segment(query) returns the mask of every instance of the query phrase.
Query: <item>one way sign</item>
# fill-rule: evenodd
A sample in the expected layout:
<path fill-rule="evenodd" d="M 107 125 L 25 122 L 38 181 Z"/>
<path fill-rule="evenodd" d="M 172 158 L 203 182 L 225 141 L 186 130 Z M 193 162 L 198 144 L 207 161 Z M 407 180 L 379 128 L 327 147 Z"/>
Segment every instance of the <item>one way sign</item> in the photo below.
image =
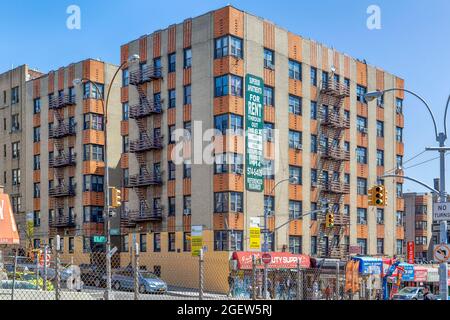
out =
<path fill-rule="evenodd" d="M 433 207 L 433 217 L 434 221 L 449 221 L 450 219 L 450 203 L 435 203 Z"/>

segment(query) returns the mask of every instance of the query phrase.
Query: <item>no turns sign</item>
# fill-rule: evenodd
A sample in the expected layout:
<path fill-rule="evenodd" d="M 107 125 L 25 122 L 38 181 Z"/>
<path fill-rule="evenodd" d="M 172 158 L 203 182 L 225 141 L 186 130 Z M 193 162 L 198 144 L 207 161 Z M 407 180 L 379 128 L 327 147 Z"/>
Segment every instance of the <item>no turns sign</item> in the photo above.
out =
<path fill-rule="evenodd" d="M 437 262 L 444 263 L 450 261 L 450 246 L 446 244 L 439 244 L 441 245 L 436 245 L 433 252 L 434 260 L 439 261 Z"/>

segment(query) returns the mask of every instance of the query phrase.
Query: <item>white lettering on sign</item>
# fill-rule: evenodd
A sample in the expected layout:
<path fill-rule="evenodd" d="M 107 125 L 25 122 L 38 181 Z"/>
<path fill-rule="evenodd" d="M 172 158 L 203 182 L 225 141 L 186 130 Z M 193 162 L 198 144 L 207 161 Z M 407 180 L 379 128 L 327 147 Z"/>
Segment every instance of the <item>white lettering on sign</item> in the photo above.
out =
<path fill-rule="evenodd" d="M 0 203 L 0 220 L 4 220 L 4 200 L 1 200 Z"/>

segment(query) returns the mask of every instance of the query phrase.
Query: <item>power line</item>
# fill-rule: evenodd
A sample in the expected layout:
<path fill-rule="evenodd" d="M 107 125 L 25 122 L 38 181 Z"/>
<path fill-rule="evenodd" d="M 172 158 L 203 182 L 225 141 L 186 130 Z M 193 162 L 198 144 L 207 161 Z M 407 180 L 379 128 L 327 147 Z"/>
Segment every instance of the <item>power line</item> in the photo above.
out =
<path fill-rule="evenodd" d="M 407 160 L 403 161 L 403 165 L 410 162 L 415 159 L 427 152 L 427 150 L 425 150 L 419 153 Z M 394 168 L 385 172 L 385 174 L 389 174 L 395 172 L 397 169 L 397 167 Z"/>
<path fill-rule="evenodd" d="M 417 164 L 404 168 L 405 170 L 408 169 L 414 168 L 427 163 L 431 162 L 440 158 L 440 156 L 436 157 L 435 157 L 431 159 L 427 160 Z M 450 155 L 448 154 L 450 153 L 446 153 L 446 156 Z"/>

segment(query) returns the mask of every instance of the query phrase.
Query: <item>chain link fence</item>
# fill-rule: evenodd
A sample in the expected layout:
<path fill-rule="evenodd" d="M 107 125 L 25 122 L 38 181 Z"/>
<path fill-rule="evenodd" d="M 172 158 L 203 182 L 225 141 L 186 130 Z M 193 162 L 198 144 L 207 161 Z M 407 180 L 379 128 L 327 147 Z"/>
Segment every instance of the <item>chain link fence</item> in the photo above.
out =
<path fill-rule="evenodd" d="M 11 254 L 3 256 L 0 261 L 0 300 L 102 300 L 108 298 L 115 300 L 258 300 L 266 299 L 283 300 L 341 300 L 354 299 L 355 295 L 344 292 L 345 282 L 345 270 L 338 268 L 303 268 L 299 267 L 292 269 L 267 269 L 267 282 L 262 262 L 253 260 L 251 270 L 239 270 L 233 267 L 226 252 L 223 256 L 205 253 L 200 257 L 192 257 L 190 253 L 170 254 L 136 253 L 135 249 L 128 252 L 114 254 L 111 258 L 111 289 L 108 291 L 107 268 L 108 258 L 104 252 L 90 253 L 89 260 L 73 257 L 69 258 L 49 248 L 47 253 L 38 251 L 31 257 Z"/>

